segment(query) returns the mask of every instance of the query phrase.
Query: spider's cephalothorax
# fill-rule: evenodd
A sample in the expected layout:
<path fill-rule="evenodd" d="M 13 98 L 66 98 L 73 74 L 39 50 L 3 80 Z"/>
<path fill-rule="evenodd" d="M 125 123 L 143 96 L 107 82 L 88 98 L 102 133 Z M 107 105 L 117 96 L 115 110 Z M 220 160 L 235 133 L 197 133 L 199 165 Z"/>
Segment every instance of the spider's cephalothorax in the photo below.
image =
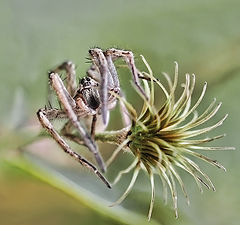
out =
<path fill-rule="evenodd" d="M 146 95 L 139 81 L 139 73 L 135 65 L 133 53 L 129 51 L 114 49 L 109 49 L 104 51 L 99 48 L 94 48 L 89 50 L 92 64 L 87 72 L 87 76 L 81 79 L 78 87 L 76 80 L 76 75 L 74 63 L 68 61 L 63 63 L 49 73 L 50 85 L 55 92 L 61 105 L 61 109 L 52 108 L 51 106 L 40 109 L 37 113 L 38 118 L 41 124 L 56 141 L 66 153 L 73 157 L 81 164 L 87 167 L 96 173 L 109 188 L 110 186 L 107 180 L 103 177 L 96 167 L 76 153 L 71 148 L 65 141 L 62 136 L 63 136 L 79 144 L 84 145 L 93 153 L 100 168 L 103 172 L 106 170 L 104 162 L 98 150 L 98 148 L 94 140 L 95 129 L 97 128 L 97 131 L 106 129 L 108 122 L 109 114 L 109 110 L 113 109 L 116 105 L 117 100 L 116 95 L 122 95 L 117 72 L 113 62 L 118 58 L 123 58 L 131 72 L 136 86 L 144 97 Z M 61 131 L 61 135 L 56 131 L 51 122 L 51 120 L 63 118 L 68 119 Z M 122 115 L 125 125 L 129 123 L 130 121 L 127 115 L 127 111 L 124 105 L 120 103 Z M 66 88 L 58 73 L 63 70 L 66 72 Z M 79 120 L 83 120 L 86 125 L 91 121 L 91 125 L 83 126 Z M 77 131 L 78 135 L 77 137 L 75 131 Z M 101 130 L 98 126 L 102 126 Z"/>

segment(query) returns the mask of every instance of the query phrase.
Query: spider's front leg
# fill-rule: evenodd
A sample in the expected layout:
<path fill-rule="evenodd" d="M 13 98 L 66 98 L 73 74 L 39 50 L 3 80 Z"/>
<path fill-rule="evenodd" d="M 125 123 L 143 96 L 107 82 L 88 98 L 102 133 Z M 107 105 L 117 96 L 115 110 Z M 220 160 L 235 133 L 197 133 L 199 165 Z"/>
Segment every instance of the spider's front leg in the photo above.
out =
<path fill-rule="evenodd" d="M 148 100 L 148 96 L 146 94 L 144 90 L 140 84 L 138 70 L 135 65 L 134 56 L 132 52 L 130 51 L 123 50 L 112 48 L 111 49 L 107 49 L 104 53 L 106 56 L 107 57 L 111 57 L 111 59 L 123 58 L 128 66 L 131 72 L 133 77 L 134 83 L 135 84 L 137 88 L 144 97 Z"/>
<path fill-rule="evenodd" d="M 111 76 L 108 67 L 108 63 L 104 55 L 102 50 L 99 48 L 89 49 L 89 53 L 92 58 L 93 62 L 93 64 L 95 64 L 99 71 L 100 76 L 100 91 L 101 107 L 101 111 L 104 125 L 105 124 L 107 124 L 108 98 L 108 83 L 112 81 L 110 81 Z"/>
<path fill-rule="evenodd" d="M 66 113 L 73 125 L 77 130 L 82 138 L 84 143 L 94 155 L 97 162 L 101 170 L 104 171 L 106 170 L 105 165 L 101 156 L 98 150 L 97 146 L 88 133 L 81 125 L 78 120 L 78 118 L 75 112 L 74 111 L 75 106 L 76 108 L 76 103 L 72 97 L 70 96 L 58 74 L 53 72 L 50 72 L 49 76 L 50 82 L 58 97 L 63 106 Z"/>
<path fill-rule="evenodd" d="M 101 85 L 100 88 L 100 93 L 104 93 L 106 92 L 108 93 L 101 95 L 103 96 L 107 96 L 107 99 L 101 99 L 101 101 L 105 101 L 108 103 L 104 104 L 103 105 L 108 108 L 106 108 L 102 107 L 102 116 L 103 114 L 106 122 L 107 120 L 105 115 L 109 114 L 108 110 L 112 109 L 115 107 L 116 103 L 116 97 L 112 95 L 109 96 L 109 91 L 111 91 L 119 95 L 124 98 L 124 96 L 120 88 L 120 83 L 118 77 L 117 71 L 113 62 L 112 56 L 109 54 L 107 54 L 100 49 L 98 48 L 94 48 L 96 49 L 90 49 L 89 52 L 92 57 L 93 63 L 87 72 L 88 76 L 89 76 L 101 84 L 102 82 L 102 76 L 101 72 L 107 71 L 106 75 L 108 79 L 107 80 L 107 86 Z M 125 126 L 129 125 L 130 122 L 125 105 L 120 102 L 120 109 L 122 116 L 123 122 Z"/>
<path fill-rule="evenodd" d="M 99 71 L 100 75 L 101 75 L 100 90 L 101 103 L 102 103 L 101 109 L 102 113 L 103 121 L 106 125 L 107 120 L 106 117 L 108 108 L 108 94 L 109 88 L 111 91 L 111 87 L 114 87 L 114 91 L 118 94 L 120 93 L 120 87 L 118 77 L 113 61 L 114 60 L 118 58 L 123 58 L 127 64 L 132 74 L 134 82 L 137 88 L 144 97 L 148 100 L 148 98 L 144 90 L 141 86 L 140 84 L 138 71 L 135 65 L 133 53 L 129 51 L 114 49 L 109 49 L 104 52 L 99 48 L 94 48 L 89 50 L 89 53 L 92 59 L 93 63 Z"/>
<path fill-rule="evenodd" d="M 71 156 L 76 160 L 82 165 L 86 167 L 92 171 L 106 184 L 108 188 L 111 188 L 111 186 L 104 176 L 98 171 L 96 167 L 89 162 L 78 154 L 79 153 L 74 152 L 61 136 L 59 135 L 47 117 L 48 113 L 48 110 L 42 109 L 40 109 L 37 113 L 38 118 L 43 128 L 45 128 L 48 132 L 55 140 L 65 152 Z"/>
<path fill-rule="evenodd" d="M 77 88 L 76 77 L 75 64 L 70 61 L 66 61 L 64 62 L 50 71 L 49 73 L 53 72 L 54 73 L 58 73 L 62 71 L 65 71 L 66 75 L 66 88 L 68 92 L 66 95 L 67 96 L 69 95 L 73 97 L 75 93 Z M 52 98 L 51 89 L 48 89 L 48 104 L 52 109 L 52 105 L 51 103 L 53 99 Z M 73 101 L 72 100 L 72 99 L 68 97 L 69 102 Z M 71 103 L 73 106 L 74 107 L 74 103 Z"/>
<path fill-rule="evenodd" d="M 67 62 L 64 62 L 53 70 L 50 72 L 58 73 L 63 70 L 66 72 L 67 80 L 67 89 L 68 93 L 72 96 L 74 96 L 75 93 L 77 88 L 76 77 L 75 65 L 74 63 L 70 61 L 65 61 Z"/>

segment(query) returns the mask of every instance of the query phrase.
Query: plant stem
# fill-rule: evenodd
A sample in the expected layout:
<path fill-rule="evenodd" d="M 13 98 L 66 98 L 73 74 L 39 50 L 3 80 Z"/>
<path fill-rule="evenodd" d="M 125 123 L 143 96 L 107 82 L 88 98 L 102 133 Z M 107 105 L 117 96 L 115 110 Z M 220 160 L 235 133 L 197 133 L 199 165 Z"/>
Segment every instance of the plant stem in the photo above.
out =
<path fill-rule="evenodd" d="M 95 139 L 96 141 L 100 141 L 104 143 L 116 144 L 118 145 L 120 144 L 126 139 L 128 131 L 130 130 L 130 127 L 126 127 L 120 130 L 114 131 L 107 131 L 100 133 L 99 133 L 95 135 Z"/>

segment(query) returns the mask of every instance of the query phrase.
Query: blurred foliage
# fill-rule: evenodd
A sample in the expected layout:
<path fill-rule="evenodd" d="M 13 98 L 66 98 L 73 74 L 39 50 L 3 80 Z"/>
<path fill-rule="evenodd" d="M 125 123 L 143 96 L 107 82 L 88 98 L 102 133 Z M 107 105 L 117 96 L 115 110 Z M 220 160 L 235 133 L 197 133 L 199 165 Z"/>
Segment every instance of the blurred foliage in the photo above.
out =
<path fill-rule="evenodd" d="M 35 114 L 38 108 L 44 106 L 47 93 L 47 70 L 68 58 L 76 63 L 78 76 L 83 76 L 89 65 L 85 63 L 89 46 L 98 46 L 105 48 L 113 46 L 131 50 L 136 53 L 136 60 L 139 67 L 143 69 L 139 54 L 143 54 L 151 66 L 156 76 L 161 76 L 162 70 L 172 75 L 173 69 L 173 61 L 178 61 L 182 78 L 185 72 L 195 73 L 197 77 L 197 88 L 201 89 L 203 81 L 207 80 L 209 84 L 205 100 L 206 106 L 214 96 L 224 103 L 218 118 L 229 112 L 229 117 L 222 127 L 217 130 L 216 134 L 227 133 L 227 137 L 216 143 L 226 146 L 239 146 L 239 123 L 240 45 L 239 13 L 240 5 L 239 0 L 205 0 L 191 1 L 187 0 L 159 1 L 154 0 L 112 1 L 108 0 L 96 1 L 64 1 L 0 0 L 0 52 L 1 56 L 0 65 L 1 71 L 0 94 L 1 122 L 0 133 L 0 182 L 1 190 L 0 224 L 31 224 L 36 220 L 38 224 L 96 224 L 137 224 L 145 224 L 150 195 L 150 183 L 142 173 L 137 186 L 123 204 L 115 208 L 108 208 L 109 203 L 120 195 L 129 180 L 128 176 L 111 191 L 107 190 L 97 179 L 68 158 L 50 141 L 31 146 L 34 153 L 17 156 L 15 149 L 32 139 L 39 129 Z M 154 210 L 152 224 L 207 224 L 212 225 L 239 224 L 240 197 L 238 189 L 239 185 L 239 151 L 209 153 L 208 155 L 220 161 L 227 169 L 227 174 L 209 166 L 203 169 L 211 176 L 217 189 L 215 193 L 206 190 L 202 196 L 197 192 L 197 188 L 192 179 L 184 174 L 184 180 L 190 196 L 191 206 L 187 207 L 183 199 L 179 199 L 180 219 L 175 220 L 170 204 L 165 207 L 162 202 L 160 183 Z M 130 75 L 125 68 L 119 68 L 121 84 L 130 102 L 136 99 L 135 91 L 129 88 Z M 123 153 L 111 168 L 107 175 L 111 181 L 120 168 L 125 168 L 129 160 Z M 58 189 L 77 199 L 80 203 L 71 200 L 36 180 L 22 174 L 19 169 L 27 172 Z M 113 149 L 101 144 L 100 148 L 106 159 Z M 119 114 L 113 111 L 111 120 L 115 122 Z M 80 149 L 83 154 L 91 159 L 91 155 Z M 41 207 L 33 207 L 37 204 L 48 210 L 40 211 Z M 48 159 L 44 156 L 49 152 Z M 31 193 L 37 191 L 37 196 Z M 30 198 L 37 198 L 32 202 Z M 196 97 L 200 94 L 196 91 Z"/>

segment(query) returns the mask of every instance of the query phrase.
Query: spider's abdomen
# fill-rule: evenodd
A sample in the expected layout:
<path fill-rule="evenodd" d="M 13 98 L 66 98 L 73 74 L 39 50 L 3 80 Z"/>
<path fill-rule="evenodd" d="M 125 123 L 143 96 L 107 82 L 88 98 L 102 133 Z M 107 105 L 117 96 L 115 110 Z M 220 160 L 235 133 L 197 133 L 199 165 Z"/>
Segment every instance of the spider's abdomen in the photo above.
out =
<path fill-rule="evenodd" d="M 92 88 L 86 88 L 81 91 L 82 96 L 85 103 L 88 107 L 94 110 L 97 110 L 95 109 L 99 108 L 100 104 L 100 98 L 99 94 L 97 90 Z"/>

